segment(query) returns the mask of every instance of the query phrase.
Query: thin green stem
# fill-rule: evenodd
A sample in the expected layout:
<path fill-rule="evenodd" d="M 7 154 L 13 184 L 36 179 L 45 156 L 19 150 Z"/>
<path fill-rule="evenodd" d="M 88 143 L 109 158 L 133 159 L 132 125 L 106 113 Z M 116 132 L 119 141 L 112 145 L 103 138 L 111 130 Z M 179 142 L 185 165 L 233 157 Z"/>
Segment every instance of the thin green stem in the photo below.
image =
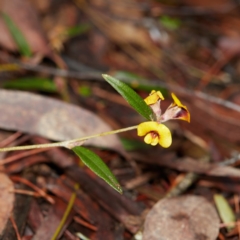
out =
<path fill-rule="evenodd" d="M 50 239 L 53 240 L 57 239 L 58 236 L 66 221 L 70 213 L 72 208 L 73 208 L 74 202 L 76 198 L 76 192 L 79 188 L 79 185 L 76 183 L 74 186 L 75 191 L 72 194 L 66 209 L 62 218 L 52 238 Z"/>
<path fill-rule="evenodd" d="M 55 143 L 43 144 L 30 145 L 22 146 L 8 147 L 4 148 L 0 148 L 0 152 L 12 151 L 23 150 L 27 150 L 41 148 L 59 147 L 63 147 L 65 146 L 65 142 L 59 142 Z"/>
<path fill-rule="evenodd" d="M 120 129 L 107 132 L 104 132 L 102 133 L 89 136 L 80 138 L 67 141 L 68 143 L 72 143 L 81 141 L 85 141 L 89 139 L 103 136 L 114 134 L 118 133 L 132 130 L 137 128 L 137 126 L 133 126 L 129 127 Z"/>
<path fill-rule="evenodd" d="M 98 137 L 105 136 L 118 133 L 132 130 L 137 128 L 137 126 L 132 126 L 130 127 L 124 128 L 107 132 L 105 132 L 93 135 L 80 138 L 74 139 L 67 141 L 53 143 L 45 144 L 28 145 L 24 146 L 18 146 L 12 147 L 0 148 L 0 152 L 12 151 L 21 150 L 27 150 L 41 148 L 63 147 L 70 148 L 70 149 L 75 146 L 79 145 L 81 145 L 79 144 L 89 139 L 95 138 Z"/>

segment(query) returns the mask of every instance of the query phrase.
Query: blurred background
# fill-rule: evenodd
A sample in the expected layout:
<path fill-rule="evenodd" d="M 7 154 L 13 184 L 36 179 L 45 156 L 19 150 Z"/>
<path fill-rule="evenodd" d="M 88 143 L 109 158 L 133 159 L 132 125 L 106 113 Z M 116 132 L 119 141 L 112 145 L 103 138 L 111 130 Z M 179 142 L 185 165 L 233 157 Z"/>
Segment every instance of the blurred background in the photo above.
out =
<path fill-rule="evenodd" d="M 97 140 L 88 144 L 106 162 L 118 179 L 124 190 L 123 196 L 117 196 L 86 168 L 80 168 L 73 173 L 77 159 L 64 150 L 49 151 L 42 153 L 35 152 L 23 156 L 18 153 L 10 153 L 1 157 L 6 160 L 5 172 L 17 182 L 21 176 L 37 185 L 58 202 L 53 208 L 64 210 L 68 202 L 75 182 L 79 182 L 83 189 L 79 193 L 79 198 L 59 239 L 76 239 L 75 232 L 80 232 L 90 239 L 133 239 L 138 230 L 142 231 L 145 210 L 152 208 L 153 204 L 164 197 L 177 196 L 186 193 L 204 197 L 214 204 L 214 195 L 219 193 L 230 210 L 222 214 L 231 217 L 224 223 L 236 222 L 239 214 L 239 173 L 240 113 L 240 8 L 239 1 L 221 0 L 168 0 L 88 0 L 0 0 L 1 19 L 0 24 L 0 128 L 6 131 L 1 132 L 2 146 L 11 145 L 42 143 L 51 140 L 60 141 L 138 124 L 143 120 L 110 85 L 105 82 L 100 74 L 108 74 L 128 84 L 144 99 L 152 89 L 160 90 L 166 99 L 162 103 L 162 108 L 166 109 L 172 102 L 170 95 L 173 91 L 189 109 L 191 116 L 191 124 L 181 121 L 174 121 L 167 123 L 173 134 L 173 145 L 168 149 L 147 147 L 134 131 L 128 132 L 108 140 Z M 51 215 L 52 206 L 46 198 L 41 200 L 29 197 L 28 209 L 24 210 L 26 218 L 19 220 L 16 212 L 16 221 L 22 235 L 32 236 L 21 239 L 50 239 L 57 226 L 51 226 L 52 220 L 41 225 L 47 215 L 57 219 L 56 224 L 61 220 L 62 215 Z M 218 239 L 238 239 L 238 227 L 228 229 L 224 227 L 217 233 Z M 32 94 L 23 95 L 15 89 L 37 94 L 41 99 Z M 49 98 L 61 100 L 61 103 L 49 102 Z M 91 209 L 93 205 L 100 218 L 95 216 Z M 7 161 L 16 154 L 17 162 Z M 132 215 L 136 217 L 131 221 L 125 221 Z M 48 228 L 49 236 L 42 235 Z M 106 224 L 100 223 L 103 217 Z M 108 205 L 109 201 L 117 205 Z M 5 234 L 11 232 L 5 228 Z M 101 194 L 95 189 L 102 189 Z M 38 222 L 33 216 L 37 214 Z"/>

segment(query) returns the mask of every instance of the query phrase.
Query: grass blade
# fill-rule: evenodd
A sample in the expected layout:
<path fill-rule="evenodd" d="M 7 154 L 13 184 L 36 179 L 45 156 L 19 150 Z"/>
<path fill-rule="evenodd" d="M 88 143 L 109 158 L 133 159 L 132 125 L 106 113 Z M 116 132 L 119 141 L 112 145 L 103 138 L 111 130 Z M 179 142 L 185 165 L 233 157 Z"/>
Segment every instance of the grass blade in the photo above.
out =
<path fill-rule="evenodd" d="M 23 56 L 30 57 L 32 54 L 31 49 L 29 45 L 24 36 L 20 30 L 10 17 L 10 16 L 6 15 L 8 14 L 2 13 L 2 16 L 4 21 L 8 28 L 8 29 L 12 36 L 15 42 L 18 47 L 19 51 Z"/>

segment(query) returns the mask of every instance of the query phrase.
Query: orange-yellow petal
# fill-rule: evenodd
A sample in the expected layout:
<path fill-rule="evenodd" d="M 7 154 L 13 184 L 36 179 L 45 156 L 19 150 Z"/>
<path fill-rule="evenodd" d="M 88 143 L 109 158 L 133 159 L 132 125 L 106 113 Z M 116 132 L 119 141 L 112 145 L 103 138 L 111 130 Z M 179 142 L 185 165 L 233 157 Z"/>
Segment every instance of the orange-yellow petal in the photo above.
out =
<path fill-rule="evenodd" d="M 154 138 L 153 137 L 151 144 L 152 146 L 156 146 L 159 142 L 159 136 L 158 136 Z"/>
<path fill-rule="evenodd" d="M 148 144 L 150 144 L 152 142 L 152 138 L 151 133 L 150 133 L 146 134 L 146 136 L 144 138 L 144 142 Z"/>
<path fill-rule="evenodd" d="M 161 92 L 159 91 L 152 90 L 150 94 L 155 94 L 156 93 L 158 95 L 159 99 L 164 100 L 164 98 Z"/>
<path fill-rule="evenodd" d="M 145 136 L 146 134 L 152 132 L 150 131 L 154 131 L 158 132 L 156 130 L 159 124 L 159 123 L 151 121 L 147 121 L 149 122 L 144 122 L 138 125 L 137 130 L 138 137 L 139 136 Z"/>
<path fill-rule="evenodd" d="M 187 107 L 181 103 L 181 102 L 176 96 L 174 93 L 171 93 L 172 99 L 173 97 L 174 104 L 181 108 L 183 108 L 188 111 Z"/>
<path fill-rule="evenodd" d="M 168 119 L 180 119 L 185 121 L 190 122 L 190 114 L 186 106 L 182 104 L 180 100 L 178 99 L 174 93 L 171 94 L 173 99 L 174 103 L 170 105 L 168 109 L 173 109 L 174 106 L 176 106 L 180 109 L 176 110 L 178 109 L 174 110 L 176 111 L 176 116 L 172 116 L 172 117 Z M 173 113 L 172 115 L 174 115 Z"/>
<path fill-rule="evenodd" d="M 150 105 L 154 104 L 159 100 L 164 100 L 164 98 L 161 92 L 159 91 L 152 90 L 148 97 L 143 100 L 145 101 L 147 105 Z"/>
<path fill-rule="evenodd" d="M 177 119 L 183 120 L 189 122 L 190 124 L 190 114 L 188 110 L 184 109 L 182 109 L 180 115 L 179 113 L 179 117 Z"/>
<path fill-rule="evenodd" d="M 162 124 L 159 124 L 157 133 L 158 132 L 160 137 L 159 138 L 159 143 L 162 147 L 167 148 L 171 145 L 172 141 L 172 138 L 171 133 L 169 129 L 169 128 Z"/>

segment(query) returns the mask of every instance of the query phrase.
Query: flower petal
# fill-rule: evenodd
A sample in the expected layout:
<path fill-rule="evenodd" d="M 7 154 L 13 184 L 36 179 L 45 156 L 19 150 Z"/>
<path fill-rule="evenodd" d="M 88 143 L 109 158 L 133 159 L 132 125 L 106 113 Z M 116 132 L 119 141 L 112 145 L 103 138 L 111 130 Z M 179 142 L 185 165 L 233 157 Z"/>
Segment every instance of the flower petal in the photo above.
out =
<path fill-rule="evenodd" d="M 165 122 L 172 119 L 178 119 L 183 120 L 189 122 L 190 122 L 190 114 L 186 106 L 184 106 L 176 96 L 173 92 L 172 95 L 172 96 L 174 103 L 171 104 L 167 109 L 163 115 L 162 114 L 159 121 L 161 122 Z"/>
<path fill-rule="evenodd" d="M 170 105 L 163 115 L 161 115 L 160 122 L 165 122 L 172 119 L 178 119 L 183 120 L 189 122 L 190 122 L 190 113 L 185 109 L 178 106 L 177 107 L 174 103 Z"/>
<path fill-rule="evenodd" d="M 143 100 L 145 101 L 147 105 L 150 105 L 154 104 L 159 100 L 164 100 L 164 98 L 161 92 L 159 91 L 152 90 L 148 97 Z"/>
<path fill-rule="evenodd" d="M 171 95 L 173 99 L 175 105 L 186 110 L 187 111 L 188 111 L 187 107 L 181 103 L 179 99 L 178 99 L 174 93 L 171 93 Z"/>
<path fill-rule="evenodd" d="M 190 123 L 190 114 L 188 110 L 182 108 L 177 114 L 175 117 L 175 119 L 178 119 L 186 121 Z"/>
<path fill-rule="evenodd" d="M 138 137 L 139 136 L 144 136 L 148 133 L 152 131 L 156 131 L 157 127 L 158 127 L 159 123 L 151 121 L 147 121 L 149 122 L 144 122 L 138 125 L 137 130 Z"/>
<path fill-rule="evenodd" d="M 151 133 L 148 133 L 144 138 L 144 142 L 148 144 L 150 144 L 152 142 L 152 138 Z"/>
<path fill-rule="evenodd" d="M 153 137 L 151 144 L 152 146 L 156 146 L 159 142 L 159 137 L 158 136 L 154 138 Z"/>
<path fill-rule="evenodd" d="M 162 124 L 159 124 L 158 126 L 158 130 L 157 130 L 159 134 L 160 138 L 159 136 L 159 143 L 162 147 L 167 148 L 171 145 L 172 141 L 172 138 L 171 133 L 169 129 L 169 128 Z"/>

